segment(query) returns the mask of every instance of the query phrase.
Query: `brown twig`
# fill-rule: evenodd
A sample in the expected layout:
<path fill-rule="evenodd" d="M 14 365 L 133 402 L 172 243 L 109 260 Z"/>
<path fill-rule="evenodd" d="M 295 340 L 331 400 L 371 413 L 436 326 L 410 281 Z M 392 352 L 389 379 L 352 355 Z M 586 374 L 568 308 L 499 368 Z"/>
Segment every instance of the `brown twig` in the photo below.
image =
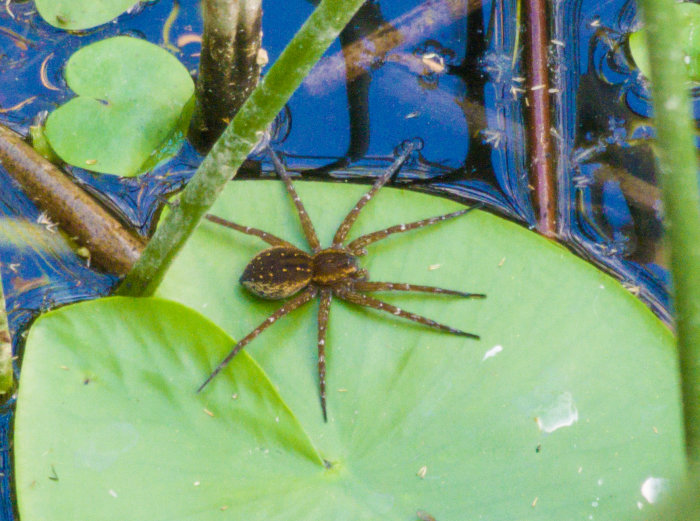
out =
<path fill-rule="evenodd" d="M 529 128 L 528 136 L 531 158 L 531 184 L 534 188 L 534 203 L 537 219 L 537 230 L 544 236 L 553 237 L 557 235 L 556 181 L 552 157 L 550 101 L 548 66 L 548 32 L 545 0 L 524 0 L 525 8 L 527 33 L 525 58 L 528 78 Z"/>
<path fill-rule="evenodd" d="M 266 61 L 261 53 L 261 0 L 205 0 L 202 4 L 204 24 L 201 55 L 196 90 L 196 104 L 190 127 L 188 138 L 200 153 L 207 153 L 238 111 L 258 82 L 261 66 Z"/>
<path fill-rule="evenodd" d="M 616 167 L 611 165 L 603 164 L 593 172 L 597 182 L 602 183 L 610 180 L 618 182 L 621 190 L 629 204 L 633 206 L 637 206 L 648 211 L 655 211 L 661 198 L 661 189 L 658 187 L 644 180 L 637 178 L 624 168 Z"/>
<path fill-rule="evenodd" d="M 8 174 L 16 180 L 24 191 L 50 218 L 79 243 L 89 249 L 91 261 L 97 266 L 109 272 L 121 275 L 127 273 L 140 255 L 144 247 L 143 241 L 128 231 L 119 221 L 72 181 L 59 169 L 43 157 L 24 141 L 21 136 L 0 124 L 0 164 Z"/>
<path fill-rule="evenodd" d="M 341 82 L 351 81 L 372 68 L 373 63 L 379 58 L 386 56 L 390 60 L 388 53 L 398 46 L 415 44 L 423 39 L 435 28 L 465 17 L 474 10 L 481 7 L 482 0 L 434 0 L 426 2 L 390 21 L 382 24 L 374 31 L 363 38 L 343 47 L 341 51 L 322 59 L 304 81 L 304 85 L 310 92 L 319 93 L 332 89 Z M 346 67 L 347 63 L 352 63 L 353 67 Z"/>

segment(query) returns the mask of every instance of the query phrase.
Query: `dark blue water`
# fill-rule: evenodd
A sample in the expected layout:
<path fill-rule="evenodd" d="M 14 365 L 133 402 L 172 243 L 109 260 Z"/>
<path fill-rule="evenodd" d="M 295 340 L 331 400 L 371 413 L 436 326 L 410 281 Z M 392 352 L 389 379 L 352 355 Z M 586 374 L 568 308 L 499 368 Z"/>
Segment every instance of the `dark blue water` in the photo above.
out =
<path fill-rule="evenodd" d="M 446 2 L 394 0 L 367 5 L 343 43 L 364 46 L 361 72 L 347 81 L 340 45 L 337 41 L 292 99 L 276 128 L 275 147 L 285 155 L 288 166 L 309 178 L 366 181 L 391 162 L 396 148 L 403 140 L 421 138 L 423 147 L 400 172 L 395 184 L 463 200 L 482 201 L 493 211 L 532 228 L 534 220 L 528 185 L 528 159 L 525 142 L 520 51 L 515 51 L 517 28 L 515 1 L 487 2 L 468 16 L 451 14 Z M 670 320 L 666 271 L 662 261 L 659 193 L 649 141 L 652 136 L 648 87 L 628 60 L 624 35 L 637 24 L 633 1 L 570 0 L 551 2 L 554 11 L 553 74 L 556 82 L 554 135 L 558 155 L 559 196 L 562 241 L 616 276 L 665 320 Z M 74 50 L 111 35 L 130 34 L 164 45 L 163 24 L 174 8 L 173 0 L 152 1 L 102 27 L 73 35 L 50 27 L 39 18 L 31 1 L 0 3 L 0 122 L 25 135 L 34 120 L 72 97 L 62 77 L 62 67 Z M 28 239 L 28 245 L 9 244 L 0 234 L 0 267 L 11 325 L 17 344 L 32 317 L 45 308 L 107 294 L 117 279 L 86 267 L 84 260 L 69 251 L 45 251 Z M 99 193 L 135 228 L 146 234 L 162 196 L 180 185 L 192 174 L 201 158 L 187 145 L 175 159 L 136 179 L 119 179 L 70 168 L 77 182 Z M 266 5 L 263 43 L 272 63 L 313 8 L 308 1 L 292 0 L 282 6 Z M 195 73 L 199 43 L 179 39 L 202 31 L 196 1 L 183 0 L 166 40 L 180 49 L 176 56 Z M 0 168 L 0 213 L 17 229 L 18 218 L 35 222 L 41 213 Z M 11 403 L 0 418 L 0 446 L 2 450 L 0 485 L 0 519 L 13 519 L 11 492 L 12 471 L 9 458 Z M 373 36 L 390 22 L 403 41 L 394 47 Z M 255 158 L 258 166 L 240 172 L 239 177 L 264 176 L 271 168 L 264 158 Z"/>

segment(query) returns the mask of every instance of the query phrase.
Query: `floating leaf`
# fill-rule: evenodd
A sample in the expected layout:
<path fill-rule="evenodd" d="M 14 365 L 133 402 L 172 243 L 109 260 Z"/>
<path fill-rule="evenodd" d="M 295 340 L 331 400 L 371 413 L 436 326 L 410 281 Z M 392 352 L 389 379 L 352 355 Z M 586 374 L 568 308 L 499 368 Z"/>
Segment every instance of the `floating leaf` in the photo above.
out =
<path fill-rule="evenodd" d="M 682 42 L 685 52 L 684 60 L 687 66 L 689 77 L 695 81 L 700 81 L 700 6 L 690 1 L 678 4 L 672 4 L 679 12 L 682 24 L 677 30 L 679 40 Z M 629 34 L 629 45 L 632 56 L 640 71 L 648 78 L 650 77 L 650 67 L 646 41 L 647 30 L 642 29 Z"/>
<path fill-rule="evenodd" d="M 236 377 L 226 377 L 228 384 L 207 395 L 194 393 L 195 384 L 230 347 L 232 340 L 221 330 L 196 313 L 175 303 L 151 299 L 113 298 L 70 306 L 42 316 L 32 328 L 28 340 L 15 425 L 16 473 L 20 515 L 25 519 L 174 519 L 210 519 L 228 506 L 253 515 L 262 490 L 284 499 L 290 509 L 290 500 L 302 491 L 304 478 L 313 484 L 322 476 L 324 465 L 304 432 L 255 362 L 245 355 L 235 361 Z"/>
<path fill-rule="evenodd" d="M 97 172 L 133 176 L 151 167 L 165 156 L 174 154 L 183 140 L 191 112 L 194 87 L 191 77 L 183 65 L 165 50 L 144 40 L 128 37 L 115 37 L 95 43 L 76 52 L 66 64 L 66 79 L 70 87 L 78 96 L 51 113 L 46 123 L 45 134 L 55 152 L 67 163 Z"/>
<path fill-rule="evenodd" d="M 39 13 L 46 22 L 55 27 L 68 30 L 79 30 L 91 28 L 109 22 L 135 4 L 135 0 L 36 0 L 35 4 Z"/>
<path fill-rule="evenodd" d="M 29 334 L 23 366 L 15 434 L 18 498 L 23 519 L 219 519 L 223 506 L 234 519 L 287 521 L 404 519 L 433 518 L 442 521 L 470 518 L 559 520 L 565 518 L 617 519 L 640 508 L 651 509 L 642 487 L 652 477 L 674 485 L 684 466 L 675 350 L 670 332 L 618 283 L 560 247 L 516 225 L 483 212 L 472 212 L 465 217 L 375 243 L 363 263 L 375 280 L 405 281 L 487 293 L 485 301 L 422 295 L 382 296 L 402 307 L 481 335 L 481 342 L 438 333 L 393 317 L 333 301 L 327 341 L 329 423 L 322 422 L 316 370 L 314 303 L 277 322 L 253 342 L 200 394 L 193 392 L 234 342 L 212 325 L 182 307 L 154 300 L 115 299 L 63 308 L 39 320 Z M 161 289 L 161 294 L 193 306 L 240 339 L 281 304 L 246 295 L 236 282 L 246 263 L 267 245 L 257 239 L 205 221 L 176 260 Z M 214 208 L 217 215 L 305 244 L 289 198 L 280 182 L 231 182 Z M 421 194 L 383 189 L 361 214 L 352 236 L 391 225 L 454 210 L 458 204 Z M 366 187 L 297 182 L 297 187 L 324 244 Z M 325 469 L 315 451 L 331 465 Z"/>

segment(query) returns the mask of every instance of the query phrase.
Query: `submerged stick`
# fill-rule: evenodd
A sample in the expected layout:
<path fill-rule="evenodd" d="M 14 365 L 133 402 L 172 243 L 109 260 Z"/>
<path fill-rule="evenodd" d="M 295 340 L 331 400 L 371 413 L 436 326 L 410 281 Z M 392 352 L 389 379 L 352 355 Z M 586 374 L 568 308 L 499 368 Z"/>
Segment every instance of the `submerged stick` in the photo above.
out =
<path fill-rule="evenodd" d="M 260 0 L 204 0 L 202 4 L 204 26 L 202 40 L 202 48 L 196 87 L 196 103 L 190 126 L 188 138 L 200 153 L 206 153 L 223 132 L 258 83 L 261 67 L 264 61 L 260 58 L 262 9 Z"/>
<path fill-rule="evenodd" d="M 553 238 L 558 234 L 556 199 L 556 179 L 552 156 L 550 102 L 548 63 L 548 46 L 547 3 L 543 0 L 522 0 L 525 4 L 527 35 L 525 55 L 528 81 L 529 118 L 530 120 L 528 138 L 532 160 L 531 167 L 531 183 L 534 187 L 533 200 L 536 212 L 537 224 L 537 231 L 544 236 Z"/>
<path fill-rule="evenodd" d="M 18 183 L 27 196 L 69 235 L 90 252 L 91 261 L 101 269 L 119 275 L 126 274 L 139 257 L 144 247 L 143 241 L 134 235 L 115 217 L 72 181 L 58 168 L 43 157 L 23 140 L 21 136 L 8 128 L 0 125 L 0 164 Z"/>

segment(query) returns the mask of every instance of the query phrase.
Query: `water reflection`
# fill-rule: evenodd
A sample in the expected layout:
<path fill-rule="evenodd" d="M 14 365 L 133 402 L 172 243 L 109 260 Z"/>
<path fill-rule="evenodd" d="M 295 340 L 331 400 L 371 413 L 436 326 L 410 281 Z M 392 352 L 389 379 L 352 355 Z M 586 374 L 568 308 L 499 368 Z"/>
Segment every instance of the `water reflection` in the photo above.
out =
<path fill-rule="evenodd" d="M 570 52 L 560 54 L 562 62 L 558 79 L 561 89 L 558 120 L 559 133 L 563 138 L 559 143 L 560 164 L 559 175 L 564 182 L 560 188 L 560 203 L 564 236 L 581 254 L 595 261 L 617 276 L 632 293 L 641 296 L 662 319 L 670 322 L 668 275 L 662 238 L 662 207 L 655 160 L 652 149 L 651 103 L 647 82 L 631 60 L 626 36 L 639 26 L 635 5 L 631 0 L 604 3 L 571 0 L 558 5 L 556 36 L 565 43 Z"/>
<path fill-rule="evenodd" d="M 570 392 L 564 392 L 559 395 L 549 403 L 544 404 L 537 410 L 536 423 L 541 431 L 547 433 L 551 433 L 561 428 L 570 426 L 577 422 L 579 418 L 578 410 L 574 402 L 573 397 Z"/>
<path fill-rule="evenodd" d="M 641 484 L 641 494 L 649 504 L 653 504 L 662 499 L 669 489 L 669 483 L 667 479 L 655 477 L 649 477 Z"/>

